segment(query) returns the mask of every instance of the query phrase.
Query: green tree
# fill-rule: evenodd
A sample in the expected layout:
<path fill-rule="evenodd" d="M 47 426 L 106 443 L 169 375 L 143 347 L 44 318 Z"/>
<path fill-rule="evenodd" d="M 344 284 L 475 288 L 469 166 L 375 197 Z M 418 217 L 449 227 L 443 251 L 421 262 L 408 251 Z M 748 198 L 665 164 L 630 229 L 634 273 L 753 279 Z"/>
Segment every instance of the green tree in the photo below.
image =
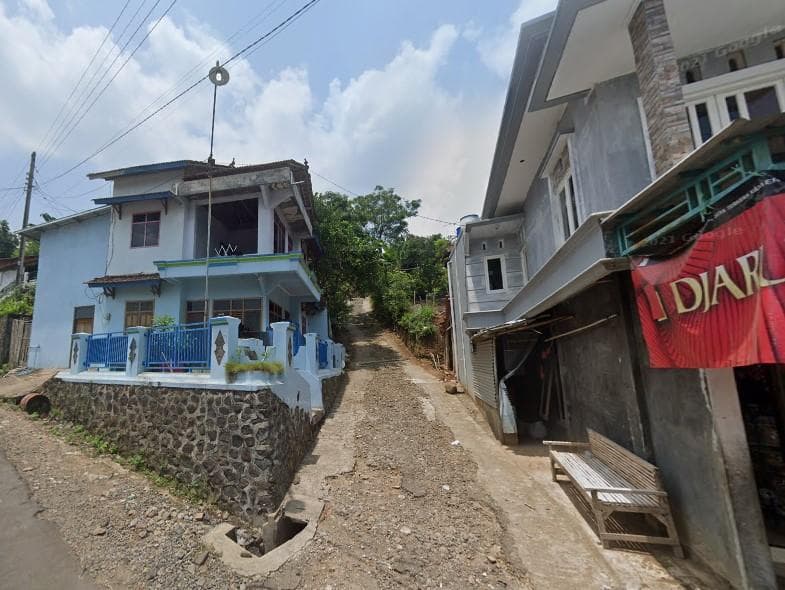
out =
<path fill-rule="evenodd" d="M 366 233 L 375 239 L 389 244 L 401 238 L 408 233 L 408 224 L 407 219 L 417 214 L 421 203 L 420 199 L 408 200 L 404 199 L 395 193 L 394 189 L 376 186 L 373 192 L 355 198 L 352 202 L 352 208 L 357 220 L 361 223 Z"/>
<path fill-rule="evenodd" d="M 0 258 L 7 258 L 13 256 L 18 246 L 18 238 L 11 230 L 7 220 L 0 220 Z"/>
<path fill-rule="evenodd" d="M 345 195 L 333 191 L 315 195 L 314 206 L 318 234 L 323 254 L 317 262 L 315 269 L 329 311 L 334 323 L 340 325 L 344 323 L 348 313 L 348 300 L 354 296 L 364 296 L 370 293 L 379 273 L 382 252 L 381 243 L 367 234 L 357 217 L 352 200 Z"/>

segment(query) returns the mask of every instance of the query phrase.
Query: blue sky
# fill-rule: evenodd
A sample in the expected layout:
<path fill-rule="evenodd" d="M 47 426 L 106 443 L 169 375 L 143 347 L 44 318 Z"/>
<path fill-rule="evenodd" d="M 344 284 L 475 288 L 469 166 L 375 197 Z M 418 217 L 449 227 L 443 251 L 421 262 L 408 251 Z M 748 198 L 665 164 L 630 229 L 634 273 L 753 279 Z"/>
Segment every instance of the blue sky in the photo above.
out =
<path fill-rule="evenodd" d="M 230 65 L 231 82 L 220 90 L 216 142 L 216 160 L 250 163 L 290 158 L 310 160 L 316 190 L 336 190 L 325 178 L 356 192 L 368 192 L 377 184 L 395 187 L 404 197 L 423 199 L 423 215 L 452 221 L 481 207 L 520 22 L 551 10 L 555 0 L 430 0 L 322 0 L 301 19 L 250 56 Z M 208 60 L 224 59 L 299 8 L 306 0 L 277 0 L 260 2 L 179 0 L 65 141 L 54 150 L 41 140 L 125 1 L 25 0 L 0 2 L 0 58 L 6 66 L 6 87 L 0 98 L 5 120 L 0 125 L 0 188 L 20 186 L 29 151 L 38 150 L 40 190 L 35 190 L 30 221 L 39 222 L 42 210 L 59 216 L 90 207 L 92 198 L 105 195 L 110 187 L 85 179 L 86 172 L 167 159 L 205 159 L 209 150 L 210 85 L 202 85 L 88 163 L 57 180 L 51 181 L 162 101 L 206 72 Z M 172 0 L 161 0 L 123 54 L 120 48 L 156 0 L 132 0 L 83 83 L 118 55 L 115 70 Z M 14 228 L 21 224 L 22 190 L 0 190 L 0 218 L 8 218 Z M 451 226 L 419 219 L 411 225 L 416 233 L 451 232 Z M 197 65 L 188 79 L 181 76 Z M 136 21 L 129 18 L 141 6 Z M 223 41 L 239 31 L 227 46 Z"/>

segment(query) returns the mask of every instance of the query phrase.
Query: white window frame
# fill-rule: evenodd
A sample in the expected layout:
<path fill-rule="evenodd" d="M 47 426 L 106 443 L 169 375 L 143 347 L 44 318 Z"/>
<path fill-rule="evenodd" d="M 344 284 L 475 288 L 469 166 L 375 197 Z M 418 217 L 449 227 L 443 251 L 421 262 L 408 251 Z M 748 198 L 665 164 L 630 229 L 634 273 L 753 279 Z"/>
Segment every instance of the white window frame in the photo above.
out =
<path fill-rule="evenodd" d="M 704 142 L 701 135 L 695 106 L 702 103 L 706 104 L 713 135 L 732 122 L 730 118 L 725 99 L 735 95 L 741 117 L 748 118 L 749 112 L 744 93 L 768 87 L 774 87 L 781 110 L 785 113 L 785 64 L 782 59 L 742 69 L 682 86 L 695 145 L 696 148 Z"/>
<path fill-rule="evenodd" d="M 556 140 L 544 167 L 542 177 L 547 179 L 550 196 L 553 230 L 557 247 L 562 245 L 579 227 L 584 216 L 582 203 L 579 194 L 577 179 L 575 175 L 574 158 L 574 152 L 572 144 L 572 134 L 562 134 Z M 554 181 L 553 176 L 554 167 L 566 152 L 569 162 L 569 167 L 557 185 Z M 567 226 L 569 230 L 569 236 L 564 236 L 564 224 L 559 197 L 562 189 L 566 190 L 567 204 Z M 572 191 L 570 194 L 570 178 Z"/>
<path fill-rule="evenodd" d="M 489 256 L 485 256 L 483 261 L 484 267 L 486 293 L 501 293 L 507 291 L 508 285 L 508 281 L 506 269 L 506 257 L 503 255 L 493 255 Z M 502 276 L 502 289 L 490 289 L 490 282 L 488 264 L 488 260 L 496 259 L 500 260 L 500 264 Z"/>

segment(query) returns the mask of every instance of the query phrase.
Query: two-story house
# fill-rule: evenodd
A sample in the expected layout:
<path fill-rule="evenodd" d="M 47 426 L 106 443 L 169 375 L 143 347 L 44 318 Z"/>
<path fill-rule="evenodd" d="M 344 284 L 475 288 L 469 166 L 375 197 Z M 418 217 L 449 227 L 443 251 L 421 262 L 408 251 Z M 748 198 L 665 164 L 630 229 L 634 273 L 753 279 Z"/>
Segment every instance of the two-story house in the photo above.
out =
<path fill-rule="evenodd" d="M 290 321 L 295 334 L 292 355 L 296 356 L 307 334 L 315 334 L 321 368 L 325 368 L 330 333 L 328 317 L 311 264 L 321 251 L 313 229 L 312 188 L 307 166 L 291 160 L 250 166 L 208 166 L 203 162 L 185 160 L 137 166 L 89 174 L 89 178 L 112 182 L 110 196 L 94 199 L 97 208 L 26 229 L 24 235 L 40 240 L 40 278 L 36 295 L 29 358 L 35 367 L 73 367 L 77 355 L 71 335 L 83 334 L 90 349 L 83 368 L 98 371 L 125 370 L 133 354 L 126 354 L 127 331 L 142 328 L 166 332 L 146 339 L 148 346 L 139 371 L 206 373 L 210 370 L 209 325 L 215 317 L 231 317 L 239 320 L 236 336 L 255 359 L 273 344 L 273 324 Z"/>
<path fill-rule="evenodd" d="M 785 8 L 779 0 L 757 2 L 648 0 L 561 0 L 555 12 L 522 25 L 481 218 L 464 217 L 448 266 L 452 299 L 454 367 L 499 439 L 509 443 L 563 436 L 578 441 L 591 427 L 658 465 L 674 505 L 677 527 L 690 556 L 704 561 L 737 588 L 776 588 L 775 564 L 783 561 L 785 534 L 785 390 L 774 311 L 761 313 L 757 302 L 738 315 L 727 307 L 776 284 L 783 271 L 771 255 L 764 270 L 761 246 L 735 253 L 739 233 L 716 230 L 779 189 L 785 162 Z M 781 233 L 757 223 L 756 234 L 771 253 Z M 716 310 L 712 332 L 705 327 L 700 313 Z M 736 337 L 735 326 L 746 321 L 756 329 Z M 715 258 L 730 247 L 733 268 Z M 675 287 L 655 282 L 665 276 L 683 281 Z M 697 348 L 709 350 L 697 362 L 689 356 Z M 681 264 L 677 272 L 662 264 Z"/>

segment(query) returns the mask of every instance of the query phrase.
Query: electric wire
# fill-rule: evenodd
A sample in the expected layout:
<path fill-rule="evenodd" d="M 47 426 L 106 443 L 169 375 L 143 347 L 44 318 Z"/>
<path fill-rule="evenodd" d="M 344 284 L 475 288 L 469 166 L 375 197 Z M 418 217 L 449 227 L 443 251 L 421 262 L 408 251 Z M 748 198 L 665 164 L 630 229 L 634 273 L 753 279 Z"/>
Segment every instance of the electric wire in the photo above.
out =
<path fill-rule="evenodd" d="M 73 124 L 67 132 L 52 149 L 49 155 L 42 160 L 44 165 L 48 160 L 79 125 L 80 123 L 98 101 L 140 48 L 166 16 L 177 1 L 173 0 L 172 1 L 161 16 L 155 22 L 138 43 L 92 101 Z M 157 0 L 134 33 L 131 38 L 135 35 L 155 8 L 161 1 Z"/>
<path fill-rule="evenodd" d="M 168 107 L 203 82 L 208 79 L 208 75 L 204 75 L 140 121 L 104 144 L 92 153 L 64 171 L 46 180 L 42 184 L 50 183 L 69 174 L 128 135 L 143 124 Z M 267 40 L 275 37 L 317 4 L 321 0 L 310 0 L 269 31 L 233 55 L 222 64 L 224 66 L 228 64 L 257 47 Z"/>
<path fill-rule="evenodd" d="M 361 195 L 333 181 L 310 168 L 309 169 L 310 173 L 322 179 L 340 189 L 356 197 L 360 197 Z M 447 225 L 454 226 L 459 225 L 455 222 L 447 221 L 423 215 L 417 213 L 412 216 L 417 217 L 427 220 L 440 223 Z"/>
<path fill-rule="evenodd" d="M 100 64 L 96 67 L 85 85 L 76 98 L 73 106 L 69 109 L 68 113 L 57 127 L 50 141 L 41 151 L 42 158 L 47 157 L 50 149 L 78 114 L 83 106 L 90 98 L 112 67 L 136 33 L 136 31 L 125 41 L 125 45 L 121 48 L 118 47 L 126 32 L 146 3 L 146 0 L 141 0 L 139 5 L 118 36 L 118 41 L 102 58 Z M 114 54 L 117 48 L 117 53 L 109 66 L 103 68 L 108 59 Z"/>
<path fill-rule="evenodd" d="M 68 96 L 62 104 L 58 112 L 38 145 L 39 149 L 47 142 L 50 134 L 53 130 L 58 122 L 66 107 L 70 102 L 79 87 L 109 38 L 114 29 L 129 5 L 131 0 L 126 0 L 120 12 L 104 36 L 101 42 L 82 72 L 80 76 Z"/>

